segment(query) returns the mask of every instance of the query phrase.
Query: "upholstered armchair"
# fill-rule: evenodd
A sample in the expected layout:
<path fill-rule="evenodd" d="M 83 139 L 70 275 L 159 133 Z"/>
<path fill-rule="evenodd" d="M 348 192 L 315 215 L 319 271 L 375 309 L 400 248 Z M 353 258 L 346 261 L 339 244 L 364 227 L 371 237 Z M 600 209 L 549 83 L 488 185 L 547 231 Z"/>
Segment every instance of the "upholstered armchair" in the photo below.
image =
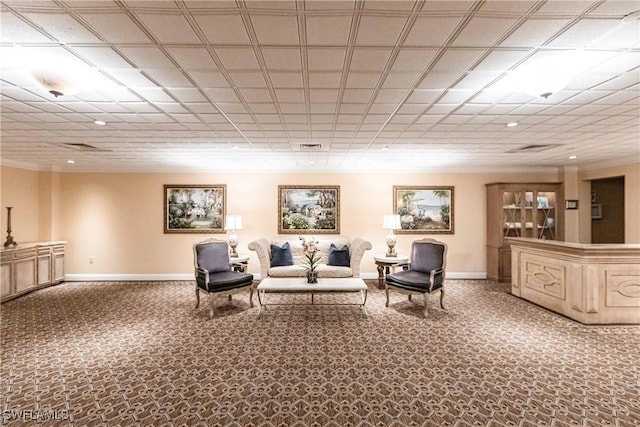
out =
<path fill-rule="evenodd" d="M 209 239 L 193 244 L 196 287 L 196 310 L 199 306 L 200 300 L 199 292 L 203 291 L 209 294 L 210 305 L 209 316 L 214 317 L 214 294 L 219 293 L 228 295 L 230 301 L 232 297 L 232 294 L 243 290 L 248 286 L 250 290 L 250 306 L 253 307 L 252 297 L 253 295 L 253 275 L 231 270 L 229 259 L 229 249 L 226 241 L 214 239 Z"/>
<path fill-rule="evenodd" d="M 416 293 L 423 294 L 424 298 L 424 316 L 427 317 L 427 296 L 433 292 L 440 291 L 440 307 L 444 309 L 443 301 L 444 297 L 444 288 L 446 261 L 447 245 L 434 239 L 422 239 L 412 242 L 412 246 L 409 264 L 401 271 L 392 274 L 388 274 L 385 279 L 386 307 L 389 307 L 389 292 L 391 289 L 408 295 L 409 300 L 411 300 L 411 294 Z"/>

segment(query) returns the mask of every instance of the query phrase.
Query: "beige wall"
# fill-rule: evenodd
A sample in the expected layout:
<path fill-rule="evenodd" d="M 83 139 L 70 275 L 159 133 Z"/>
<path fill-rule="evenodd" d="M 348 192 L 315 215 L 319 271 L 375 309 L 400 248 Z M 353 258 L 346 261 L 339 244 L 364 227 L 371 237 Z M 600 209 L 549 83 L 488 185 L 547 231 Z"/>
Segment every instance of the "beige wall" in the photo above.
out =
<path fill-rule="evenodd" d="M 12 235 L 16 242 L 34 242 L 40 240 L 40 186 L 39 175 L 37 171 L 15 168 L 1 167 L 1 178 L 1 229 L 2 243 L 6 241 L 7 219 L 7 212 L 6 207 L 12 207 Z"/>
<path fill-rule="evenodd" d="M 370 276 L 376 274 L 372 257 L 387 250 L 384 241 L 387 231 L 381 228 L 382 216 L 392 211 L 392 185 L 439 185 L 455 187 L 454 212 L 455 235 L 434 236 L 449 244 L 448 271 L 473 274 L 485 272 L 485 184 L 491 182 L 558 181 L 557 173 L 515 174 L 441 173 L 437 174 L 315 173 L 303 174 L 271 173 L 97 174 L 45 173 L 2 167 L 2 207 L 13 204 L 20 213 L 13 221 L 14 234 L 19 241 L 43 239 L 67 240 L 66 273 L 80 275 L 139 274 L 192 274 L 192 244 L 211 235 L 201 234 L 163 234 L 163 184 L 227 184 L 227 213 L 242 214 L 245 229 L 239 231 L 241 253 L 250 255 L 250 272 L 258 273 L 257 257 L 247 249 L 247 243 L 256 238 L 274 236 L 277 232 L 277 185 L 340 185 L 341 235 L 370 239 L 374 248 L 365 255 L 362 271 Z M 399 235 L 397 248 L 400 253 L 408 253 L 411 241 L 426 235 Z M 637 211 L 627 209 L 627 232 L 640 233 L 628 218 L 639 218 Z M 638 203 L 638 166 L 636 166 L 635 196 L 627 194 L 629 204 Z M 627 178 L 629 188 L 634 181 Z M 213 235 L 224 238 L 224 234 Z"/>

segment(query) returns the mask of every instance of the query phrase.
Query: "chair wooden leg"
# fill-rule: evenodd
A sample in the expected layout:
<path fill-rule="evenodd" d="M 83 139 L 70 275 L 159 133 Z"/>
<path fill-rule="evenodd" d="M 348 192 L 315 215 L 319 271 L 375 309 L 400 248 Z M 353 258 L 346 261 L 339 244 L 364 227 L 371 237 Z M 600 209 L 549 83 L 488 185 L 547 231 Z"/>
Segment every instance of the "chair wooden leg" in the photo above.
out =
<path fill-rule="evenodd" d="M 385 307 L 389 307 L 389 289 L 386 285 L 385 287 L 386 299 Z"/>
<path fill-rule="evenodd" d="M 444 288 L 441 288 L 440 295 L 440 305 L 442 309 L 446 310 L 443 303 L 444 295 L 445 293 Z"/>
<path fill-rule="evenodd" d="M 428 315 L 428 293 L 426 292 L 422 295 L 424 295 L 424 317 L 427 317 Z"/>
<path fill-rule="evenodd" d="M 251 286 L 250 289 L 250 307 L 253 308 L 254 306 L 253 301 L 252 297 L 253 299 L 253 286 Z"/>
<path fill-rule="evenodd" d="M 228 301 L 231 302 L 232 300 L 232 296 L 230 293 L 228 296 Z"/>
<path fill-rule="evenodd" d="M 212 318 L 214 317 L 214 293 L 209 293 L 210 305 L 209 313 L 209 317 Z"/>
<path fill-rule="evenodd" d="M 410 294 L 408 294 L 408 300 L 411 301 L 412 299 L 412 295 Z"/>
<path fill-rule="evenodd" d="M 195 308 L 197 309 L 199 307 L 200 299 L 199 291 L 199 287 L 196 285 L 195 289 L 196 299 L 196 303 Z"/>

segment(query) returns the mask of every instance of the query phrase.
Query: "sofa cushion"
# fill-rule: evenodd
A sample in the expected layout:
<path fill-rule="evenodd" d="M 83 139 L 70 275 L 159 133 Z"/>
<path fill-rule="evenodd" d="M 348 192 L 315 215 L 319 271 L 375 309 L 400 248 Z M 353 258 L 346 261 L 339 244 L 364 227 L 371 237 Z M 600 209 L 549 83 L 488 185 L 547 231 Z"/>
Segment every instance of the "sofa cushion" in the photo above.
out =
<path fill-rule="evenodd" d="M 300 265 L 289 265 L 285 266 L 275 266 L 270 268 L 268 274 L 271 277 L 306 277 L 307 269 Z"/>
<path fill-rule="evenodd" d="M 350 255 L 348 245 L 343 245 L 342 249 L 338 249 L 332 242 L 328 251 L 328 260 L 327 265 L 332 266 L 350 267 Z"/>
<path fill-rule="evenodd" d="M 351 267 L 331 266 L 324 264 L 320 264 L 317 269 L 319 279 L 320 278 L 346 278 L 353 277 L 353 271 Z"/>
<path fill-rule="evenodd" d="M 289 266 L 294 264 L 289 243 L 285 242 L 282 246 L 272 244 L 270 245 L 271 251 L 270 263 L 271 267 L 284 266 Z"/>

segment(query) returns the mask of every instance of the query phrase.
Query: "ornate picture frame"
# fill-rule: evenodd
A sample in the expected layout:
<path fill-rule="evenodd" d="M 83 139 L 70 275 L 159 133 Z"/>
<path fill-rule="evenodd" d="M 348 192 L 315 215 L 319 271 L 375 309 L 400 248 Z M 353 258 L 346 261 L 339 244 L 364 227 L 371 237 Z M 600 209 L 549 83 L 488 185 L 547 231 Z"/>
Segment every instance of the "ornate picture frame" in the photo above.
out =
<path fill-rule="evenodd" d="M 225 233 L 224 226 L 226 211 L 226 185 L 164 185 L 164 233 Z"/>
<path fill-rule="evenodd" d="M 400 215 L 401 229 L 394 231 L 398 234 L 454 234 L 454 186 L 393 186 L 393 213 Z"/>
<path fill-rule="evenodd" d="M 340 234 L 340 186 L 298 186 L 278 185 L 278 234 Z"/>

